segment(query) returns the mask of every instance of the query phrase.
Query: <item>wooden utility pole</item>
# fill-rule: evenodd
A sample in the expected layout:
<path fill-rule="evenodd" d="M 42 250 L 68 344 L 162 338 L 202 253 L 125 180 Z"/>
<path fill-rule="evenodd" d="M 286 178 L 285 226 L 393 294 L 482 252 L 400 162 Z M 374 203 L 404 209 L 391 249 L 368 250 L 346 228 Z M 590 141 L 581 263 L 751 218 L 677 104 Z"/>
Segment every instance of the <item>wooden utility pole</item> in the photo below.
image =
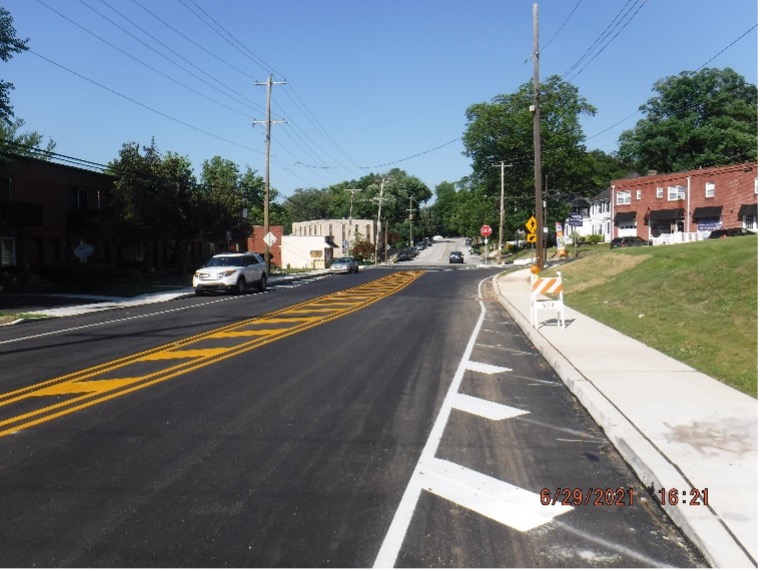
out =
<path fill-rule="evenodd" d="M 499 234 L 498 232 L 498 245 L 497 262 L 501 263 L 502 259 L 503 241 L 503 233 L 505 210 L 504 204 L 505 194 L 505 168 L 514 166 L 511 164 L 507 164 L 502 160 L 499 164 L 493 166 L 500 166 L 501 170 L 501 182 L 500 205 Z"/>
<path fill-rule="evenodd" d="M 541 165 L 540 105 L 539 60 L 539 38 L 538 3 L 533 3 L 533 60 L 534 64 L 533 75 L 533 85 L 534 93 L 532 110 L 534 115 L 533 129 L 534 145 L 534 167 L 535 189 L 535 217 L 538 222 L 536 237 L 536 264 L 540 271 L 544 267 L 544 244 L 543 207 Z"/>
<path fill-rule="evenodd" d="M 354 194 L 362 189 L 354 188 L 343 189 L 350 193 L 349 223 L 348 236 L 347 235 L 348 247 L 345 255 L 351 255 L 351 241 L 353 229 L 353 225 L 352 218 L 354 198 Z"/>
<path fill-rule="evenodd" d="M 271 268 L 270 253 L 270 246 L 266 238 L 270 231 L 269 226 L 269 208 L 270 186 L 270 159 L 271 137 L 271 125 L 274 123 L 285 123 L 285 121 L 271 121 L 271 97 L 272 85 L 279 84 L 284 84 L 287 82 L 273 82 L 271 74 L 265 83 L 255 82 L 256 85 L 267 85 L 266 113 L 266 117 L 264 121 L 253 120 L 253 124 L 261 123 L 265 123 L 265 160 L 263 210 L 264 222 L 264 230 L 266 249 L 265 255 L 268 272 Z"/>

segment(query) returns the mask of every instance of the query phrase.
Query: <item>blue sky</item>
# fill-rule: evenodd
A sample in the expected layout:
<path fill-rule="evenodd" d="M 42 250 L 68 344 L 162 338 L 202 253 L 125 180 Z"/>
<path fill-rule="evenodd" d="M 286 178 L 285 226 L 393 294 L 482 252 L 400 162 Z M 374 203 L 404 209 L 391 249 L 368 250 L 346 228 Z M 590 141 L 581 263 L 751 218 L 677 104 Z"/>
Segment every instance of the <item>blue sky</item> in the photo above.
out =
<path fill-rule="evenodd" d="M 398 167 L 423 180 L 432 189 L 442 181 L 456 181 L 472 172 L 461 142 L 467 106 L 507 93 L 532 80 L 533 0 L 6 0 L 1 4 L 12 14 L 18 37 L 29 38 L 29 50 L 0 65 L 0 78 L 15 84 L 11 99 L 16 115 L 26 120 L 25 130 L 36 130 L 57 142 L 55 152 L 103 164 L 115 159 L 123 143 L 134 141 L 146 146 L 154 136 L 159 150 L 186 155 L 199 173 L 203 161 L 217 155 L 264 173 L 264 129 L 251 123 L 265 118 L 266 88 L 257 84 L 269 76 L 288 84 L 274 86 L 272 119 L 288 121 L 272 127 L 271 185 L 287 196 L 297 188 L 321 187 Z M 541 51 L 539 76 L 559 75 L 570 81 L 599 112 L 582 120 L 588 148 L 615 152 L 619 133 L 636 125 L 638 107 L 650 99 L 655 80 L 702 67 L 731 67 L 756 86 L 758 65 L 758 3 L 752 0 L 546 0 L 538 2 Z"/>

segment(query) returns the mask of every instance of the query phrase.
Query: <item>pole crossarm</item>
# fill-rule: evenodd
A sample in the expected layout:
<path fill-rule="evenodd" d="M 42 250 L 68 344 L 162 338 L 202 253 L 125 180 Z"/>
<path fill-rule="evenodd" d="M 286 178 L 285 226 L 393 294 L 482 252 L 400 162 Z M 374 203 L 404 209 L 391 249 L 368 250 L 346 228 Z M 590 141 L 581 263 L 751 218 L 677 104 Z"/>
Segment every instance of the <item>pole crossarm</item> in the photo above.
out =
<path fill-rule="evenodd" d="M 271 128 L 272 124 L 280 124 L 286 122 L 281 120 L 275 121 L 271 120 L 271 94 L 273 85 L 280 85 L 287 82 L 273 82 L 271 74 L 265 83 L 259 82 L 255 82 L 256 85 L 267 85 L 266 117 L 264 121 L 253 120 L 253 126 L 262 122 L 265 126 L 265 146 L 266 144 L 265 157 L 264 190 L 264 203 L 263 207 L 264 213 L 264 235 L 266 236 L 270 233 L 269 224 L 270 177 L 270 159 L 271 137 Z M 265 253 L 267 272 L 271 270 L 270 249 L 268 242 L 265 242 L 266 253 Z"/>

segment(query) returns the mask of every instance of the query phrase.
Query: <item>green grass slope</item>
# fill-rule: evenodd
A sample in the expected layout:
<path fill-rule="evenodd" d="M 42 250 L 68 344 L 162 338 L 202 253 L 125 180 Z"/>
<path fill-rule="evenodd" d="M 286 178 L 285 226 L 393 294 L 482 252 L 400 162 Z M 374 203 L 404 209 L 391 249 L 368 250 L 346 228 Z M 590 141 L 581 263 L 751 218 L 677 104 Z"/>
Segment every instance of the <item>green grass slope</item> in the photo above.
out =
<path fill-rule="evenodd" d="M 757 304 L 758 261 L 757 238 L 753 236 L 714 240 L 670 246 L 636 248 L 595 253 L 563 265 L 561 269 L 565 281 L 564 298 L 567 305 L 757 399 L 758 339 Z"/>

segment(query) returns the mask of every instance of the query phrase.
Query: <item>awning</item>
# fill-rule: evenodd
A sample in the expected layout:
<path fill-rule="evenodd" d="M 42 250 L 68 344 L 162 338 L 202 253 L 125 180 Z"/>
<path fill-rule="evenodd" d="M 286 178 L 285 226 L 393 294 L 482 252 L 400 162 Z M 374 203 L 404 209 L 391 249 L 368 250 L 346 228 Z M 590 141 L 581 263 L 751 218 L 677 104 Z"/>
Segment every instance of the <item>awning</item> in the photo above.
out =
<path fill-rule="evenodd" d="M 716 206 L 712 207 L 698 207 L 694 209 L 693 216 L 693 220 L 704 219 L 715 219 L 720 218 L 722 211 L 722 206 Z"/>
<path fill-rule="evenodd" d="M 668 220 L 672 220 L 683 219 L 684 209 L 680 208 L 676 209 L 654 210 L 649 212 L 648 217 L 649 221 Z"/>
<path fill-rule="evenodd" d="M 630 211 L 628 212 L 616 212 L 614 219 L 614 223 L 629 222 L 633 222 L 636 217 L 636 211 Z"/>
<path fill-rule="evenodd" d="M 753 216 L 751 215 L 757 216 L 758 208 L 757 202 L 754 204 L 743 204 L 740 208 L 738 212 L 738 217 L 741 218 L 745 216 Z"/>

